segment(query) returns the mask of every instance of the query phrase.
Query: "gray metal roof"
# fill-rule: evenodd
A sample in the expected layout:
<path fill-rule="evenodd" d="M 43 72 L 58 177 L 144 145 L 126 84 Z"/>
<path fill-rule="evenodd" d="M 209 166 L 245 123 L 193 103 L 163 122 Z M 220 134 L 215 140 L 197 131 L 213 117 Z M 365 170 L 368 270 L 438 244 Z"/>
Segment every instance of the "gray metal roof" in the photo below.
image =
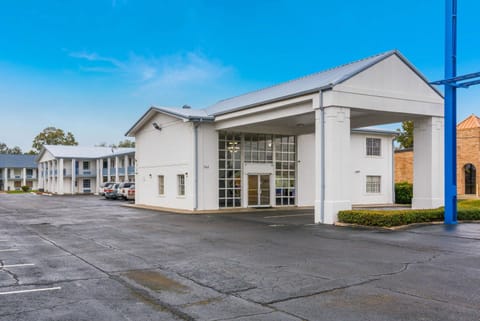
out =
<path fill-rule="evenodd" d="M 39 157 L 43 154 L 45 150 L 51 153 L 54 157 L 59 158 L 73 158 L 94 159 L 98 158 L 107 157 L 117 156 L 121 155 L 135 152 L 135 148 L 122 148 L 100 147 L 71 146 L 57 145 L 45 145 L 42 151 L 38 157 Z"/>
<path fill-rule="evenodd" d="M 35 161 L 36 155 L 24 155 L 22 154 L 18 155 L 4 154 L 0 154 L 0 168 L 36 168 L 37 166 Z"/>
<path fill-rule="evenodd" d="M 222 100 L 207 108 L 207 114 L 212 115 L 218 115 L 242 108 L 280 99 L 304 93 L 309 93 L 324 88 L 332 87 L 350 78 L 373 65 L 390 56 L 399 52 L 394 50 L 386 52 L 360 60 L 337 67 L 316 73 L 270 87 L 228 99 Z"/>
<path fill-rule="evenodd" d="M 151 117 L 153 112 L 159 112 L 167 114 L 187 120 L 208 120 L 213 121 L 216 116 L 252 107 L 271 102 L 315 92 L 324 89 L 331 88 L 347 80 L 372 66 L 389 57 L 395 55 L 399 58 L 407 65 L 422 79 L 428 84 L 427 80 L 398 50 L 392 50 L 336 67 L 273 86 L 220 101 L 204 109 L 189 109 L 169 107 L 151 107 L 130 129 L 126 134 L 128 136 L 134 135 L 135 131 L 143 125 L 145 120 Z M 442 97 L 442 95 L 434 86 L 429 86 Z"/>
<path fill-rule="evenodd" d="M 173 107 L 159 107 L 156 106 L 151 108 L 158 111 L 161 111 L 167 114 L 189 120 L 194 119 L 212 120 L 215 118 L 212 116 L 207 114 L 207 111 L 204 109 L 181 108 Z"/>

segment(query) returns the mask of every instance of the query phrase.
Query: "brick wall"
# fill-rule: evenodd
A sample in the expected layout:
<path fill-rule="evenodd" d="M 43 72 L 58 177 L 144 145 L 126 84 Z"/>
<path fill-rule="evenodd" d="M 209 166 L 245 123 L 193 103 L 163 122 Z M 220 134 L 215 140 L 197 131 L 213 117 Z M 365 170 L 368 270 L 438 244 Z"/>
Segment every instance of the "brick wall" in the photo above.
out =
<path fill-rule="evenodd" d="M 480 128 L 474 128 L 470 129 L 465 129 L 457 130 L 457 194 L 465 194 L 465 177 L 464 166 L 470 163 L 474 165 L 476 169 L 476 181 L 477 185 L 480 184 Z M 477 193 L 479 192 L 477 189 Z"/>
<path fill-rule="evenodd" d="M 480 185 L 480 128 L 474 128 L 472 129 L 465 129 L 457 130 L 457 194 L 461 195 L 465 194 L 465 177 L 464 166 L 469 163 L 474 165 L 476 169 L 476 180 L 477 186 Z M 395 159 L 395 183 L 406 181 L 413 184 L 413 150 L 409 149 L 395 151 L 394 157 Z M 477 187 L 477 193 L 480 194 L 480 192 Z"/>
<path fill-rule="evenodd" d="M 404 150 L 396 150 L 394 154 L 395 174 L 395 183 L 406 182 L 413 183 L 413 149 L 406 149 Z"/>

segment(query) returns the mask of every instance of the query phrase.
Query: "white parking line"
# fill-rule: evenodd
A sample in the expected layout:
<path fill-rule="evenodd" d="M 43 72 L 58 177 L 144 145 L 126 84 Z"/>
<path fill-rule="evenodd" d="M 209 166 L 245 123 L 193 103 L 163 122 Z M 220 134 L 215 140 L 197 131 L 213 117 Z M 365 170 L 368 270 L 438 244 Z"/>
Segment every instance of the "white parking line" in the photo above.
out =
<path fill-rule="evenodd" d="M 1 249 L 0 252 L 11 252 L 18 251 L 18 249 Z"/>
<path fill-rule="evenodd" d="M 6 265 L 0 266 L 0 269 L 8 268 L 17 267 L 32 266 L 36 265 L 32 263 L 28 263 L 26 264 L 18 264 Z"/>
<path fill-rule="evenodd" d="M 0 292 L 0 296 L 1 295 L 17 294 L 34 292 L 48 291 L 59 290 L 62 288 L 60 287 L 53 287 L 49 288 L 45 288 L 26 290 L 13 291 L 5 292 Z"/>

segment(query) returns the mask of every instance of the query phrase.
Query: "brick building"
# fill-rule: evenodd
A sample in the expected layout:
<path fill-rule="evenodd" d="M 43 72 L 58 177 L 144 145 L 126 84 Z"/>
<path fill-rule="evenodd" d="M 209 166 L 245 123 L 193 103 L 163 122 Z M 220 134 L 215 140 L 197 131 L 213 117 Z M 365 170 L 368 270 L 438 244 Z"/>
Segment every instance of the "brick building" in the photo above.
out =
<path fill-rule="evenodd" d="M 480 166 L 480 117 L 473 114 L 457 125 L 457 194 L 462 195 L 480 195 L 478 186 L 480 179 L 479 174 L 477 170 Z M 413 182 L 413 149 L 395 150 L 394 162 L 395 160 L 395 182 Z"/>

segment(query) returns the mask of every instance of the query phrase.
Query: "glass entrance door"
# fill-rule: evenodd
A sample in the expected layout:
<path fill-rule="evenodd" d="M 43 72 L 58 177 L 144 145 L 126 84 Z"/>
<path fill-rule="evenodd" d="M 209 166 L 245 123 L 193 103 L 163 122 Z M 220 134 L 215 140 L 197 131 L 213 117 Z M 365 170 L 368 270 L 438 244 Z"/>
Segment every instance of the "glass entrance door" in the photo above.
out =
<path fill-rule="evenodd" d="M 270 175 L 258 175 L 248 175 L 248 206 L 270 206 Z"/>

